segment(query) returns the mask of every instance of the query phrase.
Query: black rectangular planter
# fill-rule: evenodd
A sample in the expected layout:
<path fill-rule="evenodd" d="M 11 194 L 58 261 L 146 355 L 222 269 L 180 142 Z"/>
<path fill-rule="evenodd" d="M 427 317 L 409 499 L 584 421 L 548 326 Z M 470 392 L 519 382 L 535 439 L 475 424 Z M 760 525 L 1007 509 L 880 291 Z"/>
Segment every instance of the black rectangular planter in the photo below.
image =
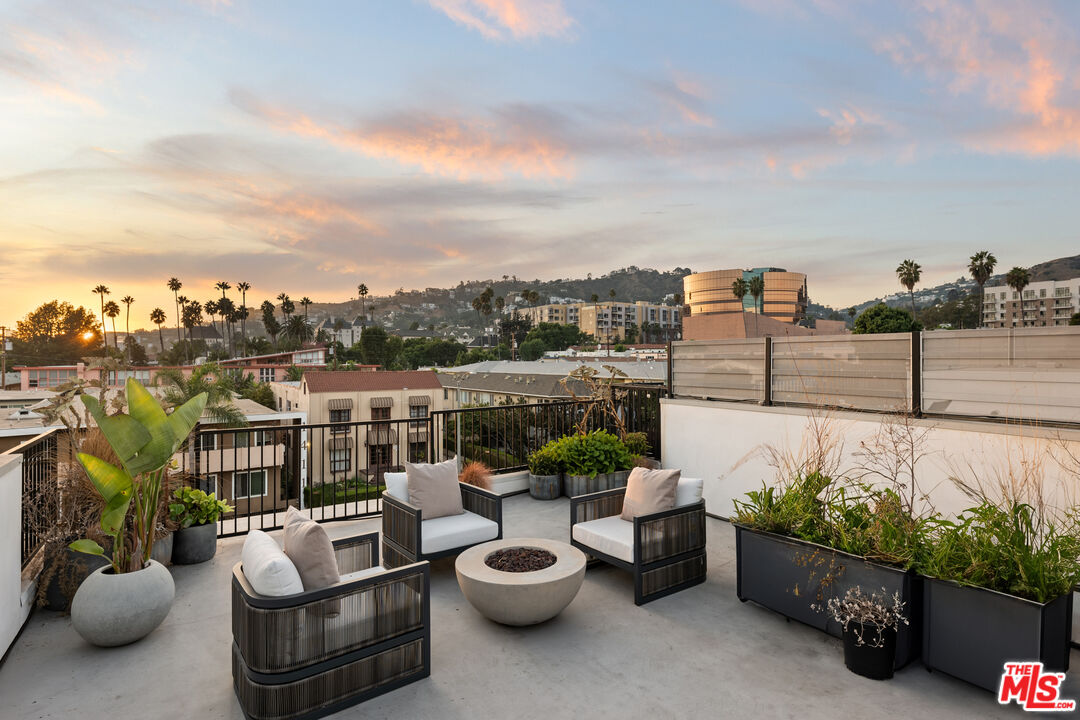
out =
<path fill-rule="evenodd" d="M 1041 661 L 1047 671 L 1064 672 L 1068 670 L 1071 640 L 1073 593 L 1068 593 L 1050 602 L 1043 604 L 987 589 L 960 585 L 932 578 L 924 578 L 923 662 L 929 669 L 938 670 L 993 692 L 998 691 L 1004 663 L 1014 661 Z"/>
<path fill-rule="evenodd" d="M 825 606 L 829 598 L 843 596 L 849 588 L 859 586 L 866 592 L 885 590 L 890 596 L 897 592 L 904 603 L 909 625 L 901 625 L 897 634 L 895 668 L 903 667 L 920 656 L 922 600 L 921 578 L 913 572 L 868 561 L 864 558 L 798 539 L 755 530 L 735 524 L 737 552 L 737 593 L 740 601 L 750 601 L 839 638 L 843 627 L 824 612 L 814 611 L 813 605 Z"/>

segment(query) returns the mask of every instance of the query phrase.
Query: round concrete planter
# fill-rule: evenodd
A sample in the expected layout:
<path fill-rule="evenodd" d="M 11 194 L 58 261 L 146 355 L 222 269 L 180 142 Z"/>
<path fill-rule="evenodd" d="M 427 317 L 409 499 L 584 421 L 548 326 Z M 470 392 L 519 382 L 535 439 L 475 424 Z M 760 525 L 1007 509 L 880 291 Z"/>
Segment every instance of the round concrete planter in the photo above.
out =
<path fill-rule="evenodd" d="M 208 561 L 216 554 L 217 542 L 217 522 L 180 529 L 173 533 L 174 543 L 172 554 L 172 563 L 181 565 L 196 564 Z"/>
<path fill-rule="evenodd" d="M 154 630 L 167 616 L 174 598 L 175 589 L 171 573 L 156 560 L 151 560 L 143 570 L 131 573 L 115 574 L 110 567 L 98 569 L 89 575 L 79 588 L 72 603 L 71 614 L 72 623 L 77 632 L 89 643 L 103 647 L 126 645 L 139 640 Z"/>
<path fill-rule="evenodd" d="M 469 548 L 458 556 L 455 567 L 458 581 L 464 595 L 481 614 L 498 623 L 515 626 L 522 626 L 540 623 L 555 617 L 574 599 L 582 584 L 585 575 L 586 559 L 583 553 L 570 545 L 553 540 L 534 538 L 515 538 L 498 540 Z M 485 558 L 495 551 L 512 547 L 538 548 L 549 551 L 556 556 L 556 564 L 542 570 L 529 572 L 506 572 L 493 569 L 485 564 Z"/>
<path fill-rule="evenodd" d="M 563 491 L 562 477 L 560 474 L 539 476 L 529 473 L 529 493 L 532 498 L 542 500 L 554 500 L 561 496 Z"/>

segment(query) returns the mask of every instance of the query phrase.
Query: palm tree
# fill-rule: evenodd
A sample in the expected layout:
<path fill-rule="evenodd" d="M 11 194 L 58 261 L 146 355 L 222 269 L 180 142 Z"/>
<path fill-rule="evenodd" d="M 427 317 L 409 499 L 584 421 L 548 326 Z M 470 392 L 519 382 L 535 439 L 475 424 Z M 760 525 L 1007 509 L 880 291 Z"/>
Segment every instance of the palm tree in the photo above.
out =
<path fill-rule="evenodd" d="M 358 294 L 361 302 L 361 322 L 362 330 L 366 325 L 366 310 L 365 306 L 367 297 L 369 293 L 368 287 L 364 283 L 360 283 L 357 287 Z"/>
<path fill-rule="evenodd" d="M 230 354 L 234 354 L 233 343 L 233 324 L 238 318 L 238 311 L 233 301 L 227 297 L 223 297 L 217 304 L 218 312 L 222 319 L 222 325 L 227 331 L 227 338 L 230 350 Z"/>
<path fill-rule="evenodd" d="M 284 324 L 288 324 L 289 316 L 295 307 L 289 296 L 283 292 L 276 297 L 281 303 Z"/>
<path fill-rule="evenodd" d="M 114 339 L 114 349 L 118 351 L 118 343 L 116 335 L 115 322 L 116 317 L 120 314 L 120 309 L 118 304 L 113 301 L 110 301 L 104 305 L 104 313 L 111 319 Z"/>
<path fill-rule="evenodd" d="M 494 302 L 496 310 L 501 314 L 505 307 L 505 301 L 504 297 L 500 296 L 496 297 Z"/>
<path fill-rule="evenodd" d="M 162 330 L 161 325 L 165 323 L 167 318 L 165 312 L 159 308 L 155 308 L 150 315 L 151 322 L 158 326 L 159 336 L 159 342 L 162 355 L 164 350 Z"/>
<path fill-rule="evenodd" d="M 1022 326 L 1027 324 L 1023 319 L 1023 290 L 1031 281 L 1031 275 L 1028 269 L 1017 266 L 1011 269 L 1006 275 L 1006 282 L 1008 286 L 1015 290 L 1019 298 L 1021 321 Z"/>
<path fill-rule="evenodd" d="M 734 296 L 739 300 L 740 310 L 742 312 L 744 299 L 749 291 L 749 285 L 746 280 L 740 277 L 733 281 L 731 288 Z"/>
<path fill-rule="evenodd" d="M 245 357 L 247 355 L 246 338 L 246 320 L 248 313 L 246 302 L 246 292 L 252 287 L 245 281 L 237 283 L 237 289 L 241 292 L 242 298 L 240 314 L 243 354 Z"/>
<path fill-rule="evenodd" d="M 178 342 L 181 338 L 181 303 L 178 294 L 179 291 L 182 287 L 182 283 L 177 278 L 173 277 L 167 281 L 167 287 L 174 292 L 174 301 L 176 306 L 177 326 L 177 336 Z"/>
<path fill-rule="evenodd" d="M 226 281 L 220 281 L 215 284 L 215 288 L 221 290 L 223 300 L 226 296 L 226 291 L 231 289 L 231 285 Z"/>
<path fill-rule="evenodd" d="M 157 383 L 163 387 L 162 402 L 166 409 L 180 406 L 189 399 L 205 391 L 208 397 L 204 415 L 226 427 L 242 427 L 248 424 L 247 419 L 233 402 L 234 394 L 230 380 L 216 363 L 208 363 L 195 368 L 188 378 L 180 368 L 169 368 L 159 371 L 156 375 Z"/>
<path fill-rule="evenodd" d="M 129 295 L 125 295 L 120 301 L 125 304 L 126 308 L 125 327 L 126 336 L 130 336 L 130 306 L 135 301 L 133 297 Z M 127 348 L 127 338 L 124 342 Z"/>
<path fill-rule="evenodd" d="M 535 306 L 539 299 L 539 292 L 531 289 L 528 293 L 528 301 L 531 305 Z"/>
<path fill-rule="evenodd" d="M 214 319 L 218 312 L 218 304 L 216 300 L 210 299 L 203 304 L 203 309 L 210 318 L 211 326 L 216 329 L 215 321 Z"/>
<path fill-rule="evenodd" d="M 477 312 L 478 321 L 480 320 L 482 305 L 483 307 L 483 299 L 479 296 L 475 296 L 471 303 L 473 309 Z"/>
<path fill-rule="evenodd" d="M 309 297 L 305 296 L 300 299 L 299 303 L 304 309 L 304 318 L 305 322 L 308 322 L 308 308 L 313 302 Z"/>
<path fill-rule="evenodd" d="M 198 301 L 186 301 L 186 297 L 184 300 L 182 314 L 182 323 L 188 332 L 188 353 L 189 359 L 191 359 L 192 345 L 192 332 L 193 328 L 202 325 L 202 307 Z"/>
<path fill-rule="evenodd" d="M 921 266 L 917 263 L 911 260 L 905 260 L 897 267 L 896 272 L 898 279 L 902 285 L 908 289 L 911 301 L 912 315 L 913 319 L 917 319 L 913 291 L 914 286 L 921 280 Z"/>
<path fill-rule="evenodd" d="M 763 299 L 764 289 L 764 281 L 762 275 L 754 275 L 748 283 L 748 292 L 754 299 L 755 311 L 762 315 L 763 311 L 763 302 L 759 308 L 759 299 Z"/>
<path fill-rule="evenodd" d="M 853 321 L 857 313 L 856 307 L 852 306 L 848 308 L 847 313 L 850 319 Z"/>
<path fill-rule="evenodd" d="M 101 303 L 101 321 L 104 347 L 107 349 L 107 336 L 105 322 L 105 305 L 104 296 L 110 294 L 110 291 L 108 287 L 104 285 L 98 285 L 91 291 L 95 294 L 99 294 Z"/>
<path fill-rule="evenodd" d="M 979 287 L 980 291 L 979 316 L 981 326 L 983 315 L 983 305 L 985 301 L 985 296 L 984 285 L 992 275 L 997 262 L 996 257 L 988 251 L 983 250 L 978 252 L 971 256 L 968 268 L 969 272 Z"/>
<path fill-rule="evenodd" d="M 293 315 L 286 324 L 283 333 L 284 336 L 295 340 L 301 345 L 305 342 L 311 340 L 313 336 L 313 330 L 305 318 L 298 315 Z"/>

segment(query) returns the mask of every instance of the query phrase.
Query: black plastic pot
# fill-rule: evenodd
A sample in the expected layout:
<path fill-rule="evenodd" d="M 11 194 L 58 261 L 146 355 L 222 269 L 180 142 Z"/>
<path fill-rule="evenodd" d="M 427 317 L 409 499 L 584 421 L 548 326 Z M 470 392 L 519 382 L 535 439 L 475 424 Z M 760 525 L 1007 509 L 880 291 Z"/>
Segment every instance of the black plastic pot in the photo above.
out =
<path fill-rule="evenodd" d="M 172 563 L 181 565 L 196 564 L 208 561 L 216 555 L 217 541 L 217 522 L 180 529 L 173 533 L 174 541 L 172 552 Z"/>
<path fill-rule="evenodd" d="M 737 595 L 743 602 L 750 601 L 839 638 L 843 635 L 842 626 L 826 614 L 813 609 L 815 605 L 824 608 L 831 597 L 843 597 L 848 589 L 858 586 L 869 593 L 884 588 L 888 597 L 898 592 L 910 625 L 902 625 L 897 633 L 893 667 L 898 669 L 919 658 L 922 635 L 922 579 L 913 572 L 869 561 L 864 558 L 813 543 L 756 530 L 735 523 L 737 558 Z"/>
<path fill-rule="evenodd" d="M 47 569 L 44 576 L 48 578 L 44 597 L 46 609 L 57 611 L 67 611 L 77 589 L 90 573 L 99 568 L 109 565 L 109 560 L 104 557 L 80 553 L 64 547 L 53 557 L 47 560 Z"/>
<path fill-rule="evenodd" d="M 1071 645 L 1073 592 L 1046 603 L 1039 603 L 987 589 L 966 586 L 933 578 L 924 578 L 923 661 L 927 668 L 944 672 L 992 692 L 998 692 L 1004 663 L 1016 661 L 1041 661 L 1047 673 L 1068 671 Z"/>
<path fill-rule="evenodd" d="M 881 631 L 881 645 L 876 647 L 879 631 L 878 626 L 870 623 L 859 623 L 851 622 L 843 633 L 844 660 L 847 668 L 858 675 L 876 680 L 892 679 L 896 652 L 896 630 L 889 628 Z M 861 646 L 857 640 L 861 632 L 864 642 Z"/>

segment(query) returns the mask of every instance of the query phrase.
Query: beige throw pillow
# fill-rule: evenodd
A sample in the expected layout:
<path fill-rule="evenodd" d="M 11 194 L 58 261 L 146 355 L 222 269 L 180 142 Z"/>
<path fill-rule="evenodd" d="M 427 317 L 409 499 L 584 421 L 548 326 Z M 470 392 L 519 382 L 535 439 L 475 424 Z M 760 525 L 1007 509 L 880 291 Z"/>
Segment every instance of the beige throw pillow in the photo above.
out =
<path fill-rule="evenodd" d="M 409 502 L 421 509 L 423 520 L 464 513 L 459 485 L 456 460 L 452 459 L 438 464 L 421 464 L 405 463 L 407 479 Z"/>
<path fill-rule="evenodd" d="M 340 578 L 332 543 L 322 526 L 293 507 L 289 507 L 284 522 L 284 552 L 293 563 L 299 573 L 305 591 L 320 589 L 338 583 Z"/>
<path fill-rule="evenodd" d="M 680 470 L 652 470 L 641 467 L 634 467 L 628 479 L 621 516 L 623 520 L 632 521 L 635 517 L 672 509 L 675 504 L 676 490 L 681 472 Z"/>

